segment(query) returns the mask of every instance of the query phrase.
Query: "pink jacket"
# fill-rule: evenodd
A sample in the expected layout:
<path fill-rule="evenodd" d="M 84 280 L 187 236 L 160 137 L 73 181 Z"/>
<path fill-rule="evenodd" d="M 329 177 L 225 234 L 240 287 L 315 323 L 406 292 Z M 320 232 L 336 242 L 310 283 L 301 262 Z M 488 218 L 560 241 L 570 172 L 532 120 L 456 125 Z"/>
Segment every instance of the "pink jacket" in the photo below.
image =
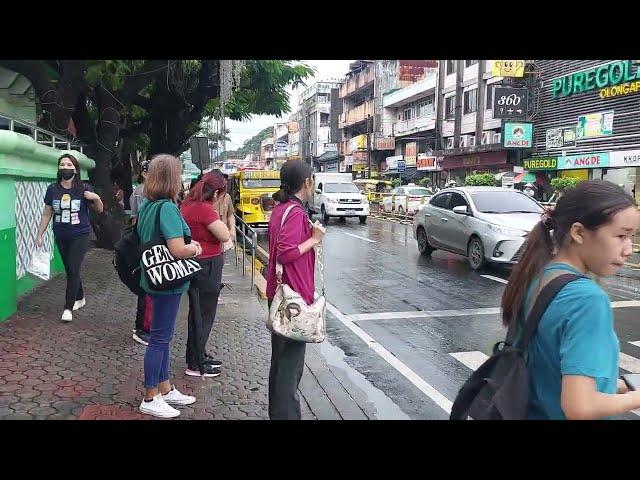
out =
<path fill-rule="evenodd" d="M 266 294 L 268 299 L 273 299 L 277 287 L 276 268 L 276 258 L 283 266 L 283 282 L 299 293 L 308 304 L 312 304 L 314 300 L 315 284 L 314 285 L 315 252 L 311 250 L 303 255 L 299 253 L 298 245 L 309 239 L 312 234 L 312 229 L 305 211 L 299 200 L 293 199 L 277 205 L 272 212 L 268 228 L 269 244 L 269 260 L 267 272 L 267 285 Z M 284 212 L 290 205 L 295 205 L 288 214 L 282 229 L 280 227 Z"/>

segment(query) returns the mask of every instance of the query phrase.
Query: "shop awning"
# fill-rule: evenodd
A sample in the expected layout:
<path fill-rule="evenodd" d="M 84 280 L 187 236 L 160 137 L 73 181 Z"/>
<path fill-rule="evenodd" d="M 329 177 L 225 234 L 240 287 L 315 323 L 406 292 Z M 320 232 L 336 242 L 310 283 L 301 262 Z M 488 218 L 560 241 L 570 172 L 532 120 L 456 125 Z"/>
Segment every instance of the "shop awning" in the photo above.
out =
<path fill-rule="evenodd" d="M 326 163 L 337 162 L 339 159 L 339 153 L 335 151 L 327 151 L 329 152 L 324 152 L 321 156 L 316 159 L 317 162 L 322 164 Z"/>
<path fill-rule="evenodd" d="M 535 183 L 536 181 L 536 176 L 534 173 L 528 172 L 522 172 L 524 173 L 517 174 L 514 178 L 514 182 L 515 184 L 522 183 Z"/>

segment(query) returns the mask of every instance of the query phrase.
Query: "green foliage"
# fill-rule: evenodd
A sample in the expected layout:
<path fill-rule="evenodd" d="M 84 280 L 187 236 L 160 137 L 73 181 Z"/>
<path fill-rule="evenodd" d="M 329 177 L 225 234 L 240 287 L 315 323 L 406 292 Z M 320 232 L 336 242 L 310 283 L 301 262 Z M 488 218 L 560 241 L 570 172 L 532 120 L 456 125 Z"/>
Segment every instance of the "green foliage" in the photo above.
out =
<path fill-rule="evenodd" d="M 431 179 L 427 177 L 423 177 L 425 178 L 420 179 L 418 183 L 420 186 L 425 187 L 429 187 L 431 184 Z"/>
<path fill-rule="evenodd" d="M 568 177 L 558 177 L 551 180 L 551 186 L 556 192 L 563 193 L 567 190 L 575 187 L 581 180 L 576 178 Z"/>
<path fill-rule="evenodd" d="M 250 139 L 244 142 L 242 147 L 235 151 L 230 151 L 226 153 L 230 156 L 245 156 L 251 153 L 258 153 L 260 149 L 261 142 L 266 139 L 272 136 L 273 132 L 273 127 L 267 127 L 261 131 L 256 135 Z"/>
<path fill-rule="evenodd" d="M 392 180 L 392 184 L 394 188 L 401 186 L 401 179 L 399 178 L 395 178 Z"/>
<path fill-rule="evenodd" d="M 492 187 L 496 185 L 495 176 L 489 173 L 484 173 L 480 174 L 474 174 L 466 177 L 465 182 L 465 186 L 492 186 Z"/>

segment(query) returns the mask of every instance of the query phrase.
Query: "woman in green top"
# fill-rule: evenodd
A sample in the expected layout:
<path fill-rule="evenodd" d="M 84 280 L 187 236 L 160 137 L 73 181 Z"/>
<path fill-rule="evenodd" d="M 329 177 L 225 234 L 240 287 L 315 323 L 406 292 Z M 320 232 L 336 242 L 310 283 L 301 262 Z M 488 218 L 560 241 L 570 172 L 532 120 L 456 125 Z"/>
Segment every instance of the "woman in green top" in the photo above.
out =
<path fill-rule="evenodd" d="M 586 275 L 609 276 L 615 273 L 632 253 L 632 237 L 640 225 L 640 215 L 634 200 L 620 187 L 605 181 L 595 180 L 582 182 L 562 196 L 555 207 L 529 234 L 522 258 L 512 273 L 502 299 L 503 318 L 505 325 L 522 320 L 521 311 L 528 312 L 538 291 L 554 277 L 568 273 L 583 277 L 566 285 L 557 295 L 546 310 L 526 351 L 526 360 L 530 376 L 528 419 L 602 419 L 640 408 L 640 391 L 629 391 L 618 377 L 619 342 L 614 329 L 614 321 L 609 298 L 602 288 Z"/>
<path fill-rule="evenodd" d="M 144 274 L 141 275 L 141 286 L 151 297 L 153 304 L 153 316 L 150 335 L 144 361 L 144 373 L 146 393 L 140 407 L 140 412 L 163 418 L 177 417 L 181 412 L 170 405 L 188 405 L 195 402 L 195 397 L 182 394 L 170 384 L 169 373 L 170 347 L 181 296 L 189 287 L 189 281 L 172 290 L 155 291 L 150 288 Z M 185 243 L 184 238 L 191 233 L 174 202 L 180 189 L 182 167 L 180 161 L 171 155 L 161 154 L 152 159 L 145 184 L 144 193 L 147 200 L 138 211 L 137 225 L 141 246 L 151 241 L 154 232 L 158 209 L 160 209 L 159 228 L 162 235 L 172 256 L 179 259 L 197 257 L 202 251 L 198 242 Z"/>

